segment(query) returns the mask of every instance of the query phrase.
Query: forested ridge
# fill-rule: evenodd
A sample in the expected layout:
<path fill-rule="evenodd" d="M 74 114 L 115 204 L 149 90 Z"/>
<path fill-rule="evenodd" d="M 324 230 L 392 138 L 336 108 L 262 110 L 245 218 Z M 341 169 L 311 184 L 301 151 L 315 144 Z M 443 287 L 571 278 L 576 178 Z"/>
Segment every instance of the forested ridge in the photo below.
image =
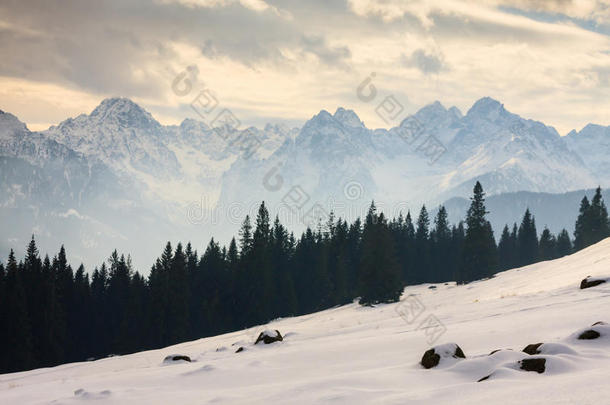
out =
<path fill-rule="evenodd" d="M 363 305 L 397 301 L 405 285 L 454 281 L 464 283 L 491 276 L 498 271 L 560 257 L 584 248 L 610 236 L 608 214 L 599 187 L 591 202 L 585 196 L 581 203 L 573 240 L 565 229 L 555 236 L 545 228 L 539 238 L 534 216 L 527 209 L 519 224 L 504 226 L 498 245 L 488 219 L 482 186 L 477 182 L 465 221 L 452 225 L 448 223 L 446 210 L 441 205 L 435 218 L 430 219 L 425 205 L 414 219 L 410 212 L 388 220 L 372 203 L 366 217 L 350 223 L 331 214 L 328 220 L 296 237 L 276 219 L 271 221 L 265 203 L 261 204 L 255 219 L 245 218 L 238 236 L 226 248 L 212 239 L 201 254 L 191 243 L 172 245 L 168 243 L 146 277 L 132 268 L 130 257 L 114 251 L 108 260 L 89 274 L 81 264 L 76 270 L 67 262 L 64 246 L 54 257 L 41 257 L 33 236 L 23 261 L 17 262 L 13 250 L 0 271 L 0 372 L 10 372 L 145 350 L 249 327 L 280 317 L 300 315 L 351 302 L 356 298 Z"/>

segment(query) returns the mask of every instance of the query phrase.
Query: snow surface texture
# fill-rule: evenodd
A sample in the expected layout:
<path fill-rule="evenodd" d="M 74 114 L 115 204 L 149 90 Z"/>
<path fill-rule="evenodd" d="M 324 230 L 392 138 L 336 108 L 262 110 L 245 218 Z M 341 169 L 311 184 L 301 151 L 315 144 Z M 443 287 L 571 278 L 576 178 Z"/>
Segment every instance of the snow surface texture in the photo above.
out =
<path fill-rule="evenodd" d="M 608 403 L 610 366 L 610 338 L 607 324 L 590 325 L 609 318 L 610 287 L 607 283 L 582 291 L 578 285 L 585 276 L 606 276 L 610 265 L 610 238 L 571 256 L 504 272 L 491 279 L 465 285 L 439 284 L 434 290 L 422 285 L 406 288 L 400 303 L 383 305 L 372 308 L 353 304 L 295 318 L 280 319 L 260 327 L 130 355 L 0 376 L 0 404 L 85 403 L 93 398 L 100 404 L 298 403 L 303 404 L 321 403 L 458 404 L 599 404 Z M 435 344 L 458 343 L 467 359 L 449 359 L 428 371 L 418 364 L 423 353 L 431 347 L 426 332 L 417 327 L 429 315 L 435 315 L 447 329 Z M 270 345 L 252 345 L 258 334 L 266 329 L 279 330 L 286 339 Z M 521 371 L 519 360 L 546 358 L 545 373 Z M 404 316 L 404 306 L 415 296 L 424 306 L 416 320 Z M 164 357 L 176 353 L 188 355 L 194 362 L 176 362 L 170 366 L 163 362 Z M 589 329 L 598 330 L 602 336 L 593 340 L 580 340 L 577 336 Z M 530 355 L 520 352 L 526 345 L 541 342 L 540 354 Z M 234 350 L 241 345 L 247 348 L 238 354 Z M 476 382 L 489 374 L 488 380 Z"/>

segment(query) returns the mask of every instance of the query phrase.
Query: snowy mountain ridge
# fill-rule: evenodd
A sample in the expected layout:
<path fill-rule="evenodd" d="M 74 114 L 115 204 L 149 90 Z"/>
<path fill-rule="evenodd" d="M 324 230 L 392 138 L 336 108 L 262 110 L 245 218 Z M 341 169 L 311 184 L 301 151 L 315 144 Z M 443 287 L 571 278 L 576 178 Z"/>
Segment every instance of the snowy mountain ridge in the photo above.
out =
<path fill-rule="evenodd" d="M 501 103 L 488 97 L 477 101 L 464 116 L 456 107 L 445 108 L 439 101 L 426 106 L 390 129 L 368 129 L 354 111 L 339 107 L 333 114 L 322 109 L 300 128 L 269 124 L 262 128 L 213 128 L 195 119 L 186 119 L 179 125 L 162 126 L 151 114 L 127 98 L 106 99 L 89 114 L 82 114 L 41 132 L 32 132 L 11 113 L 0 112 L 0 155 L 3 164 L 0 215 L 15 225 L 2 243 L 2 249 L 25 245 L 32 233 L 46 235 L 51 246 L 41 242 L 43 248 L 53 251 L 63 241 L 53 239 L 60 222 L 49 218 L 63 218 L 67 212 L 78 212 L 70 217 L 73 227 L 78 218 L 90 218 L 89 225 L 80 224 L 68 232 L 80 259 L 90 263 L 89 252 L 96 252 L 96 265 L 108 254 L 113 238 L 128 240 L 133 219 L 149 230 L 158 222 L 167 234 L 156 238 L 191 240 L 214 236 L 222 240 L 234 235 L 245 214 L 254 214 L 262 199 L 290 229 L 298 232 L 308 225 L 315 226 L 315 218 L 303 219 L 316 206 L 348 219 L 364 215 L 372 198 L 391 217 L 407 210 L 417 211 L 423 203 L 435 205 L 454 197 L 469 197 L 474 181 L 480 179 L 488 195 L 522 191 L 561 193 L 609 184 L 610 128 L 591 124 L 562 138 L 553 127 L 509 113 Z M 439 141 L 443 151 L 432 163 L 425 147 L 430 138 Z M 161 243 L 146 236 L 137 246 L 125 245 L 137 260 L 141 246 Z M 241 139 L 258 140 L 251 154 L 246 154 L 238 147 Z M 286 205 L 300 194 L 299 207 Z M 146 256 L 139 264 L 148 267 L 153 257 Z M 10 218 L 25 218 L 21 225 Z M 101 223 L 107 224 L 102 231 L 95 229 Z"/>

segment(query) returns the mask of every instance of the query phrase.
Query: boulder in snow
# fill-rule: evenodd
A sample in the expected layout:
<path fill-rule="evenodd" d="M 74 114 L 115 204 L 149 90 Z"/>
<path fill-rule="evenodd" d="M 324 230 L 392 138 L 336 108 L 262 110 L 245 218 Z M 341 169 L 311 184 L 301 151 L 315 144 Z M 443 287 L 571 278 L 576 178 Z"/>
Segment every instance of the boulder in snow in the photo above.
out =
<path fill-rule="evenodd" d="M 461 348 L 457 344 L 453 343 L 449 343 L 442 345 L 436 346 L 432 348 L 425 352 L 420 362 L 420 363 L 424 368 L 429 369 L 437 366 L 440 362 L 441 358 L 466 358 Z"/>
<path fill-rule="evenodd" d="M 580 289 L 584 289 L 596 286 L 604 283 L 608 280 L 604 279 L 596 278 L 591 278 L 591 276 L 589 276 L 582 280 L 580 285 Z"/>
<path fill-rule="evenodd" d="M 236 351 L 235 353 L 239 353 L 243 351 L 244 351 L 244 347 L 239 347 Z"/>
<path fill-rule="evenodd" d="M 172 354 L 174 355 L 169 355 L 165 357 L 164 362 L 165 363 L 180 361 L 192 362 L 189 356 L 178 354 Z"/>
<path fill-rule="evenodd" d="M 525 371 L 534 371 L 540 373 L 544 373 L 545 369 L 546 359 L 544 358 L 527 358 L 520 361 L 520 368 Z"/>
<path fill-rule="evenodd" d="M 530 344 L 525 347 L 522 351 L 530 355 L 533 355 L 540 354 L 540 349 L 539 351 L 540 346 L 544 343 L 537 343 L 535 344 Z"/>
<path fill-rule="evenodd" d="M 578 337 L 579 340 L 590 340 L 599 338 L 601 335 L 598 331 L 591 329 L 590 329 L 581 333 Z"/>
<path fill-rule="evenodd" d="M 261 342 L 261 341 L 265 344 L 269 344 L 280 341 L 284 341 L 282 336 L 278 330 L 266 330 L 262 332 L 261 332 L 258 337 L 254 344 L 257 344 Z"/>
<path fill-rule="evenodd" d="M 597 321 L 599 322 L 594 322 L 596 323 L 592 324 L 592 326 L 603 325 L 607 325 L 607 323 L 602 321 Z"/>

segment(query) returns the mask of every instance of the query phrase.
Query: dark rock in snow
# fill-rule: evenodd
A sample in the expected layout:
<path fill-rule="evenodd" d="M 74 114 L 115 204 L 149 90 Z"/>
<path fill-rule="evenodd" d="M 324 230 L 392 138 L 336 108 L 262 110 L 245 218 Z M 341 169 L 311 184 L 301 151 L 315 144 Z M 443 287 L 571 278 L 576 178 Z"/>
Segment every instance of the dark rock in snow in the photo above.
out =
<path fill-rule="evenodd" d="M 438 287 L 436 286 L 432 285 L 427 288 L 431 289 L 435 289 Z"/>
<path fill-rule="evenodd" d="M 434 347 L 425 352 L 420 362 L 420 363 L 424 368 L 429 369 L 435 367 L 439 364 L 441 358 L 447 358 L 451 357 L 456 358 L 466 358 L 461 348 L 456 344 L 447 344 Z"/>
<path fill-rule="evenodd" d="M 523 370 L 528 371 L 534 371 L 540 373 L 544 373 L 545 369 L 546 359 L 542 358 L 534 358 L 532 359 L 524 359 L 520 361 L 521 366 L 519 367 Z"/>
<path fill-rule="evenodd" d="M 243 351 L 244 351 L 244 347 L 239 347 L 236 351 L 235 353 L 239 353 Z"/>
<path fill-rule="evenodd" d="M 278 330 L 270 331 L 271 330 L 267 330 L 260 333 L 255 343 L 256 344 L 260 343 L 261 341 L 265 344 L 269 344 L 280 341 L 284 341 L 282 336 Z"/>
<path fill-rule="evenodd" d="M 184 361 L 191 362 L 191 360 L 189 356 L 183 355 L 170 355 L 165 357 L 164 362 L 180 361 Z"/>
<path fill-rule="evenodd" d="M 489 353 L 489 357 L 490 356 L 496 353 L 497 352 L 504 350 L 513 350 L 511 349 L 496 349 Z"/>
<path fill-rule="evenodd" d="M 607 323 L 602 321 L 597 321 L 599 322 L 594 322 L 596 323 L 592 324 L 592 326 L 601 325 L 607 325 Z"/>
<path fill-rule="evenodd" d="M 525 347 L 522 351 L 530 355 L 533 355 L 540 354 L 539 347 L 544 343 L 537 343 L 535 344 L 530 344 Z"/>
<path fill-rule="evenodd" d="M 604 279 L 593 279 L 589 276 L 582 280 L 580 285 L 580 289 L 584 289 L 596 286 L 604 283 L 607 281 Z"/>
<path fill-rule="evenodd" d="M 420 363 L 424 368 L 429 369 L 434 367 L 438 365 L 440 361 L 440 355 L 439 355 L 435 353 L 434 349 L 429 349 L 429 350 L 425 352 L 420 362 Z"/>
<path fill-rule="evenodd" d="M 476 382 L 481 382 L 486 380 L 489 379 L 489 378 L 491 375 L 492 374 L 488 375 L 484 377 L 483 377 Z"/>
<path fill-rule="evenodd" d="M 599 338 L 601 335 L 600 333 L 594 330 L 590 329 L 591 330 L 587 330 L 580 334 L 578 337 L 579 340 L 590 340 Z"/>

